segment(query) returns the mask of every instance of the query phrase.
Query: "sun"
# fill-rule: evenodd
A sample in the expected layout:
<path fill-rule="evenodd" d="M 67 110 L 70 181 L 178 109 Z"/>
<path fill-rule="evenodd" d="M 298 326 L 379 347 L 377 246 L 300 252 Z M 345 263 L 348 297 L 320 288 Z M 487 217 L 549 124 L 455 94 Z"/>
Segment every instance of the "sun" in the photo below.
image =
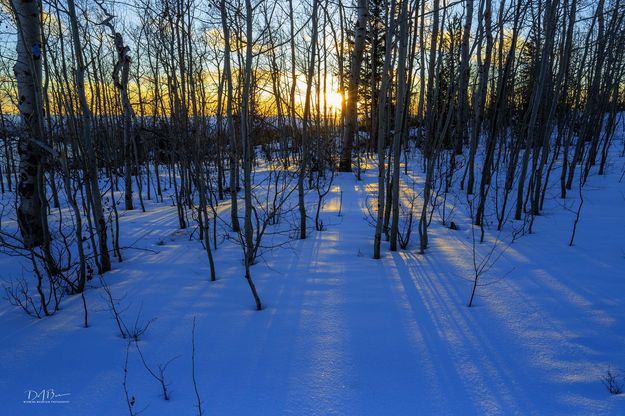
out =
<path fill-rule="evenodd" d="M 341 94 L 335 91 L 326 91 L 325 94 L 326 104 L 327 102 L 328 107 L 335 109 L 340 109 L 342 104 L 343 98 Z"/>

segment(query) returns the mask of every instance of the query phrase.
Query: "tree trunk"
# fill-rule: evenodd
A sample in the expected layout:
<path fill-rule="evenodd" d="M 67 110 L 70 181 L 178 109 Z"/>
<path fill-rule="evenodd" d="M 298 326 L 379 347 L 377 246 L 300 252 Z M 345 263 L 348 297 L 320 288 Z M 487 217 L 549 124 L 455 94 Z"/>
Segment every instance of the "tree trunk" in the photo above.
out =
<path fill-rule="evenodd" d="M 340 172 L 351 172 L 353 141 L 358 129 L 358 113 L 357 109 L 358 97 L 358 91 L 360 79 L 360 75 L 366 38 L 366 32 L 368 16 L 368 0 L 358 0 L 358 16 L 355 28 L 355 41 L 351 59 L 350 77 L 349 81 L 347 103 L 343 141 L 343 147 L 339 167 Z"/>
<path fill-rule="evenodd" d="M 390 26 L 385 37 L 385 55 L 382 75 L 380 96 L 378 106 L 377 141 L 378 163 L 378 190 L 377 213 L 376 226 L 374 240 L 374 250 L 373 259 L 380 259 L 380 255 L 381 237 L 383 229 L 385 200 L 385 165 L 386 119 L 387 111 L 388 93 L 390 81 L 390 71 L 392 63 L 392 57 L 393 43 L 396 21 L 394 14 L 390 14 L 387 18 L 387 23 L 390 22 Z M 391 11 L 395 9 L 395 0 L 391 0 Z"/>
<path fill-rule="evenodd" d="M 408 0 L 403 0 L 402 3 L 401 13 L 399 18 L 400 26 L 397 77 L 397 90 L 396 109 L 394 117 L 393 147 L 392 212 L 390 236 L 390 251 L 397 251 L 397 245 L 399 226 L 399 203 L 401 186 L 400 185 L 401 140 L 405 124 L 405 115 L 406 99 L 409 87 L 406 82 L 407 77 L 406 70 L 406 62 L 408 43 Z"/>
<path fill-rule="evenodd" d="M 44 156 L 40 145 L 43 141 L 42 116 L 42 95 L 41 88 L 42 76 L 41 53 L 41 27 L 39 3 L 34 1 L 20 0 L 12 0 L 12 4 L 17 26 L 17 60 L 13 68 L 17 82 L 19 99 L 18 100 L 19 110 L 26 129 L 26 134 L 21 136 L 18 143 L 19 165 L 19 182 L 17 188 L 18 203 L 17 212 L 17 219 L 24 245 L 30 248 L 42 245 L 47 239 L 47 218 L 44 203 L 41 199 L 41 191 L 44 186 Z"/>
<path fill-rule="evenodd" d="M 110 256 L 108 251 L 107 238 L 106 221 L 103 214 L 102 203 L 102 199 L 98 179 L 98 174 L 92 135 L 92 114 L 88 104 L 85 92 L 84 70 L 85 66 L 83 62 L 82 49 L 74 0 L 68 0 L 68 12 L 70 16 L 73 43 L 76 60 L 75 78 L 75 82 L 83 118 L 82 132 L 81 136 L 84 146 L 84 157 L 86 166 L 87 184 L 90 188 L 94 219 L 99 241 L 100 255 L 100 273 L 108 272 L 111 268 Z"/>
<path fill-rule="evenodd" d="M 246 45 L 245 66 L 243 91 L 241 99 L 241 138 L 243 150 L 244 190 L 245 213 L 244 224 L 245 267 L 246 271 L 245 277 L 251 289 L 255 302 L 257 310 L 262 310 L 262 305 L 250 273 L 250 268 L 253 262 L 254 252 L 252 217 L 252 178 L 251 174 L 252 166 L 252 154 L 253 148 L 249 131 L 249 119 L 251 88 L 252 66 L 253 53 L 252 52 L 253 35 L 252 26 L 252 11 L 251 0 L 246 0 Z"/>
<path fill-rule="evenodd" d="M 312 23 L 312 36 L 311 55 L 306 78 L 306 88 L 304 108 L 303 126 L 302 135 L 302 157 L 300 169 L 298 177 L 298 201 L 300 216 L 300 239 L 306 239 L 306 213 L 304 195 L 304 178 L 307 172 L 309 156 L 309 124 L 310 114 L 312 85 L 315 66 L 318 31 L 318 6 L 319 0 L 313 0 Z"/>
<path fill-rule="evenodd" d="M 224 75 L 227 84 L 226 111 L 227 120 L 226 123 L 226 133 L 229 138 L 230 149 L 229 153 L 230 159 L 230 176 L 231 220 L 231 225 L 234 232 L 240 231 L 240 226 L 238 218 L 237 188 L 238 168 L 238 163 L 237 148 L 234 128 L 233 123 L 233 84 L 230 57 L 230 37 L 229 24 L 227 18 L 226 4 L 225 0 L 221 0 L 220 7 L 222 26 L 224 37 Z"/>

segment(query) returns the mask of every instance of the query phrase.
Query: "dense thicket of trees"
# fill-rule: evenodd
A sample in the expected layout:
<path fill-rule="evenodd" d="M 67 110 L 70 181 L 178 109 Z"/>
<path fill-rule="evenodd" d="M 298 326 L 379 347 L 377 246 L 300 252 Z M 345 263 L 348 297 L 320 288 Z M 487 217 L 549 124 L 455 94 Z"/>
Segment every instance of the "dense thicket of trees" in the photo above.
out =
<path fill-rule="evenodd" d="M 455 186 L 467 194 L 475 206 L 474 224 L 483 228 L 491 224 L 500 230 L 510 217 L 522 222 L 522 232 L 531 232 L 534 217 L 542 212 L 550 176 L 559 166 L 562 199 L 574 188 L 581 190 L 593 168 L 603 175 L 625 97 L 625 5 L 622 0 L 428 0 L 287 0 L 133 0 L 122 3 L 103 0 L 42 1 L 1 0 L 0 95 L 2 192 L 17 192 L 16 209 L 19 233 L 2 231 L 3 249 L 29 257 L 38 280 L 36 302 L 23 285 L 11 289 L 14 301 L 39 314 L 53 314 L 60 293 L 80 293 L 94 270 L 101 274 L 111 269 L 110 253 L 121 262 L 117 197 L 123 194 L 126 210 L 144 208 L 144 199 L 163 201 L 164 183 L 173 193 L 180 229 L 196 221 L 211 267 L 211 279 L 216 278 L 212 249 L 217 246 L 217 203 L 230 201 L 228 218 L 221 217 L 243 248 L 246 277 L 259 310 L 262 306 L 250 273 L 266 230 L 277 225 L 285 211 L 298 218 L 293 236 L 308 237 L 307 192 L 316 188 L 320 205 L 335 171 L 354 171 L 358 178 L 368 159 L 378 170 L 378 198 L 374 206 L 373 256 L 380 259 L 385 236 L 392 250 L 408 248 L 414 218 L 418 221 L 419 249 L 423 254 L 428 246 L 428 227 L 441 199 Z M 402 204 L 401 171 L 409 157 L 422 159 L 424 183 L 420 198 Z M 252 179 L 260 168 L 269 174 L 260 194 Z"/>

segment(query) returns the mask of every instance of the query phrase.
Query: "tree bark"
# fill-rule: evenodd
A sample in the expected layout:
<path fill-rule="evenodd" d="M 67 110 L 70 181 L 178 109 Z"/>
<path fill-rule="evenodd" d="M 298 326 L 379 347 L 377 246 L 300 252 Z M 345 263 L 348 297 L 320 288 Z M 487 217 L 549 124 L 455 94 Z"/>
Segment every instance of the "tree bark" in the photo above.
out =
<path fill-rule="evenodd" d="M 238 218 L 237 188 L 238 164 L 237 147 L 233 122 L 233 84 L 230 57 L 230 33 L 225 0 L 221 0 L 220 4 L 220 8 L 222 27 L 224 38 L 224 75 L 227 84 L 226 109 L 226 133 L 229 138 L 230 149 L 229 153 L 230 167 L 230 176 L 231 220 L 231 225 L 234 232 L 240 231 L 240 226 Z"/>
<path fill-rule="evenodd" d="M 68 0 L 68 11 L 70 19 L 73 43 L 76 60 L 75 79 L 75 83 L 78 95 L 83 118 L 82 132 L 81 137 L 83 141 L 84 155 L 87 178 L 87 185 L 90 189 L 96 231 L 98 235 L 100 252 L 100 273 L 108 272 L 111 268 L 110 257 L 107 244 L 107 228 L 102 206 L 102 199 L 98 179 L 98 173 L 92 134 L 92 114 L 88 104 L 85 92 L 84 70 L 85 66 L 83 60 L 82 49 L 74 0 Z"/>
<path fill-rule="evenodd" d="M 255 302 L 257 310 L 262 310 L 262 305 L 251 276 L 250 270 L 254 257 L 253 231 L 252 220 L 252 179 L 251 175 L 252 165 L 252 154 L 253 148 L 249 131 L 249 121 L 252 71 L 253 48 L 252 11 L 251 0 L 246 0 L 246 50 L 245 61 L 244 82 L 241 106 L 241 138 L 243 150 L 244 192 L 245 214 L 244 222 L 245 270 L 246 270 L 245 277 L 252 292 Z"/>
<path fill-rule="evenodd" d="M 339 169 L 342 172 L 351 172 L 353 141 L 358 129 L 358 113 L 357 109 L 358 97 L 358 91 L 360 80 L 360 73 L 363 57 L 366 38 L 366 32 L 368 16 L 368 0 L 358 0 L 357 12 L 358 16 L 355 28 L 355 41 L 351 59 L 350 75 L 346 110 L 345 125 L 343 140 L 343 147 L 340 160 Z"/>
<path fill-rule="evenodd" d="M 395 0 L 391 0 L 390 14 L 387 18 L 387 23 L 390 22 L 390 26 L 386 33 L 385 40 L 385 55 L 382 75 L 380 96 L 378 106 L 378 121 L 377 125 L 378 129 L 377 138 L 378 166 L 378 188 L 377 215 L 374 242 L 374 250 L 373 259 L 380 259 L 381 255 L 381 237 L 383 229 L 385 201 L 385 152 L 387 121 L 386 122 L 388 95 L 390 80 L 390 71 L 392 63 L 392 59 L 393 41 L 395 33 L 396 21 L 393 11 L 395 8 Z"/>
<path fill-rule="evenodd" d="M 42 245 L 47 238 L 47 217 L 41 195 L 41 191 L 44 186 L 44 155 L 40 146 L 43 140 L 42 111 L 42 98 L 41 27 L 39 3 L 35 1 L 21 0 L 12 0 L 13 11 L 15 15 L 17 26 L 17 60 L 13 69 L 16 77 L 18 89 L 18 104 L 20 113 L 26 129 L 26 134 L 20 136 L 18 144 L 19 164 L 19 180 L 17 188 L 18 203 L 17 212 L 17 219 L 24 245 L 30 248 Z"/>

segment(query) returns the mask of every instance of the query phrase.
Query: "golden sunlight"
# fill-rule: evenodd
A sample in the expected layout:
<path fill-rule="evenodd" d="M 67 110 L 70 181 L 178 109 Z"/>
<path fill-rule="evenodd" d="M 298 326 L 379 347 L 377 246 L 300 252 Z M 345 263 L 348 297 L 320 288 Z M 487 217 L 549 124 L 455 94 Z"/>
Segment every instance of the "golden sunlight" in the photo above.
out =
<path fill-rule="evenodd" d="M 326 91 L 325 94 L 325 99 L 327 104 L 329 108 L 336 109 L 340 109 L 341 107 L 342 101 L 343 99 L 341 94 L 335 91 Z"/>

